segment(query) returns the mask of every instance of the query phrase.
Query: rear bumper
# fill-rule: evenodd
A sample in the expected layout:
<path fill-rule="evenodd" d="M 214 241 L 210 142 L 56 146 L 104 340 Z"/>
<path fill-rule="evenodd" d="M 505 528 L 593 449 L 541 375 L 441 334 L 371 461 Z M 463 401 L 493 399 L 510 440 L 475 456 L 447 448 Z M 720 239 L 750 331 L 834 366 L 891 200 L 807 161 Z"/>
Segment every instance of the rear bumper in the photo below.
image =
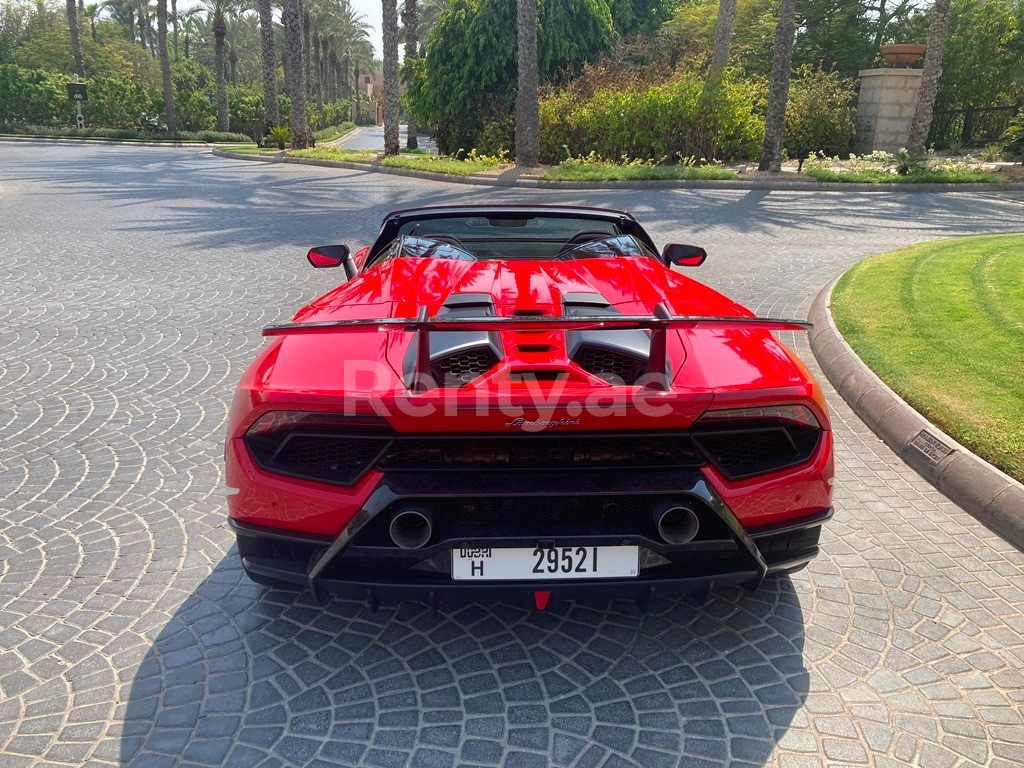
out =
<path fill-rule="evenodd" d="M 452 484 L 442 488 L 425 486 L 422 480 L 406 485 L 385 482 L 337 537 L 295 533 L 229 519 L 238 541 L 243 568 L 254 577 L 310 588 L 319 600 L 330 594 L 368 601 L 372 606 L 382 601 L 416 601 L 436 604 L 441 600 L 467 601 L 528 600 L 535 592 L 549 591 L 563 599 L 604 599 L 623 598 L 645 601 L 656 595 L 704 592 L 715 586 L 740 585 L 755 589 L 767 575 L 798 569 L 816 556 L 821 525 L 831 517 L 831 508 L 798 519 L 748 530 L 743 528 L 709 483 L 697 474 L 681 488 L 676 474 L 673 493 L 683 492 L 703 502 L 707 514 L 715 517 L 728 540 L 697 542 L 675 549 L 651 541 L 638 531 L 636 536 L 552 536 L 541 529 L 513 539 L 494 536 L 472 538 L 473 546 L 567 546 L 582 543 L 603 544 L 634 543 L 674 560 L 669 566 L 657 567 L 634 578 L 514 582 L 506 581 L 455 581 L 444 572 L 427 572 L 388 564 L 386 551 L 359 546 L 359 532 L 398 499 L 453 496 Z M 644 495 L 666 492 L 651 473 L 644 473 L 631 488 L 616 482 L 616 490 Z M 431 552 L 440 560 L 455 541 L 446 539 L 420 551 L 425 555 Z M 558 491 L 568 496 L 578 492 L 563 480 Z M 501 484 L 490 478 L 491 492 L 501 495 Z M 466 488 L 453 493 L 471 496 L 476 489 Z M 372 560 L 375 552 L 386 556 L 378 564 Z"/>

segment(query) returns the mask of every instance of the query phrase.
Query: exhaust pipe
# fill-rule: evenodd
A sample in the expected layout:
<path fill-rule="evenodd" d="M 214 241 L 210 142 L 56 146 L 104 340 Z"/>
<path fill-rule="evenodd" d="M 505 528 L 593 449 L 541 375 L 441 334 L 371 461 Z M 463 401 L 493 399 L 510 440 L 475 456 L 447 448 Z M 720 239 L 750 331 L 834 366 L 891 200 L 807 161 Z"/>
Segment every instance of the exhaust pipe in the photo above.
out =
<path fill-rule="evenodd" d="M 667 544 L 678 545 L 687 543 L 694 539 L 699 529 L 699 522 L 696 514 L 690 506 L 684 503 L 672 502 L 667 502 L 657 506 L 653 513 L 654 520 L 658 533 Z"/>
<path fill-rule="evenodd" d="M 392 516 L 389 531 L 392 541 L 399 547 L 405 549 L 417 549 L 423 547 L 429 540 L 432 534 L 432 516 L 429 511 L 416 509 L 405 509 L 395 512 Z"/>

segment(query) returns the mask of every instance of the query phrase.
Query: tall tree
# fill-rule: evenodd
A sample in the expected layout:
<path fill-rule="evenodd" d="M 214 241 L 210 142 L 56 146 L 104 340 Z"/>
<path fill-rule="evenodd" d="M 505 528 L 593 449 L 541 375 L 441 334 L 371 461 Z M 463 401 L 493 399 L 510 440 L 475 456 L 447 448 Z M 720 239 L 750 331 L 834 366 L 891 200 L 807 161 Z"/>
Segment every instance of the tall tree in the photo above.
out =
<path fill-rule="evenodd" d="M 403 15 L 403 25 L 405 34 L 404 49 L 405 60 L 409 61 L 418 58 L 419 53 L 418 42 L 418 17 L 417 0 L 405 0 Z M 411 110 L 407 110 L 407 149 L 418 149 L 417 139 L 418 127 L 416 119 Z"/>
<path fill-rule="evenodd" d="M 517 0 L 517 22 L 518 36 L 517 59 L 517 79 L 515 135 L 516 165 L 522 167 L 535 167 L 539 161 L 540 130 L 539 125 L 539 76 L 537 50 L 537 29 L 538 5 L 537 0 Z"/>
<path fill-rule="evenodd" d="M 166 123 L 169 131 L 177 132 L 177 121 L 173 96 L 170 63 L 167 44 L 167 0 L 157 0 L 157 16 L 159 57 L 162 79 L 163 97 Z"/>
<path fill-rule="evenodd" d="M 306 96 L 312 95 L 311 80 L 312 58 L 311 35 L 311 23 L 309 7 L 310 0 L 303 0 L 302 29 L 302 64 L 303 80 Z"/>
<path fill-rule="evenodd" d="M 780 14 L 776 30 L 765 124 L 765 134 L 759 166 L 759 170 L 777 172 L 781 170 L 782 153 L 784 138 L 785 117 L 792 66 L 792 59 L 796 27 L 795 20 L 796 0 L 781 0 Z"/>
<path fill-rule="evenodd" d="M 913 153 L 918 154 L 922 153 L 931 125 L 935 100 L 942 73 L 942 63 L 950 22 L 950 0 L 936 0 L 931 13 L 923 71 L 908 140 L 908 149 Z"/>
<path fill-rule="evenodd" d="M 98 38 L 96 26 L 96 19 L 103 7 L 99 3 L 94 3 L 84 7 L 84 17 L 89 20 L 92 42 L 98 42 Z"/>
<path fill-rule="evenodd" d="M 711 70 L 713 74 L 718 74 L 727 66 L 736 13 L 737 0 L 719 0 L 715 29 L 714 44 L 712 55 Z"/>
<path fill-rule="evenodd" d="M 277 94 L 277 71 L 272 0 L 258 0 L 258 8 L 261 38 L 261 54 L 264 107 L 267 121 L 273 126 L 278 126 L 280 122 Z"/>
<path fill-rule="evenodd" d="M 312 137 L 308 122 L 305 86 L 303 72 L 303 13 L 302 0 L 283 0 L 283 15 L 285 30 L 285 55 L 288 61 L 287 74 L 287 84 L 291 103 L 290 118 L 292 134 L 292 144 L 294 148 L 305 148 L 311 145 Z"/>
<path fill-rule="evenodd" d="M 76 74 L 81 78 L 85 78 L 85 70 L 81 44 L 78 11 L 76 0 L 66 0 L 66 11 L 69 28 L 72 52 L 74 58 Z"/>
<path fill-rule="evenodd" d="M 384 139 L 385 155 L 399 155 L 399 123 L 400 113 L 398 67 L 398 17 L 396 0 L 382 0 L 383 74 L 383 103 Z"/>
<path fill-rule="evenodd" d="M 173 32 L 173 49 L 175 58 L 177 58 L 179 54 L 179 22 L 176 5 L 177 5 L 177 0 L 171 0 L 171 21 Z"/>
<path fill-rule="evenodd" d="M 207 0 L 207 8 L 211 17 L 214 40 L 214 67 L 216 79 L 217 107 L 217 131 L 229 131 L 229 113 L 225 59 L 225 40 L 227 33 L 227 26 L 225 17 L 226 7 L 226 0 Z"/>

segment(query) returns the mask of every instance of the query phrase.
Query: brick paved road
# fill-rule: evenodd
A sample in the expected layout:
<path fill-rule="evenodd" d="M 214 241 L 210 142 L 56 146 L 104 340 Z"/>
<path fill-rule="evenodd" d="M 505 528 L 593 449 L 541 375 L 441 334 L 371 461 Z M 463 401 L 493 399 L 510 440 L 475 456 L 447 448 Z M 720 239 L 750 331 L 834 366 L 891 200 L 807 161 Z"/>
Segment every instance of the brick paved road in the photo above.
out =
<path fill-rule="evenodd" d="M 557 606 L 544 615 L 505 606 L 451 608 L 437 617 L 411 603 L 372 614 L 360 604 L 335 601 L 322 610 L 303 596 L 264 591 L 242 578 L 225 524 L 220 453 L 227 399 L 243 367 L 262 343 L 258 329 L 329 287 L 335 276 L 307 269 L 301 256 L 310 243 L 369 240 L 385 210 L 412 204 L 525 198 L 528 194 L 298 166 L 271 166 L 212 158 L 199 150 L 0 144 L 0 765 L 265 766 L 333 765 L 682 766 L 1013 766 L 1024 765 L 1024 558 L 922 482 L 873 437 L 833 395 L 839 458 L 836 519 L 823 536 L 824 553 L 807 571 L 768 585 L 756 595 L 721 590 L 706 606 L 661 600 L 644 617 L 630 604 Z M 860 257 L 921 239 L 1021 228 L 1022 197 L 685 191 L 530 193 L 529 197 L 632 208 L 657 236 L 705 243 L 713 255 L 702 275 L 764 313 L 803 316 L 816 289 Z"/>

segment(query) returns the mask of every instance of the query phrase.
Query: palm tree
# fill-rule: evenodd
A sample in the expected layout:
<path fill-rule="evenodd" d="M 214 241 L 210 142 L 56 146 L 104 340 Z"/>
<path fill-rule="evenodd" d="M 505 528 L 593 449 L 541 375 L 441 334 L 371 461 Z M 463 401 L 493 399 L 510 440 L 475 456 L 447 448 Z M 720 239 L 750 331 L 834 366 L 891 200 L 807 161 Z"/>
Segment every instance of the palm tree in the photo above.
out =
<path fill-rule="evenodd" d="M 183 38 L 183 53 L 185 60 L 190 59 L 191 46 L 191 42 L 198 37 L 200 30 L 200 19 L 199 14 L 203 10 L 197 7 L 189 10 L 182 14 L 180 20 L 181 31 Z"/>
<path fill-rule="evenodd" d="M 418 58 L 418 17 L 417 0 L 405 0 L 403 19 L 403 23 L 405 35 L 405 45 L 404 52 L 406 61 Z M 418 125 L 415 117 L 410 111 L 407 115 L 407 149 L 414 149 L 418 148 L 417 137 Z"/>
<path fill-rule="evenodd" d="M 212 30 L 214 37 L 214 67 L 216 78 L 217 102 L 217 131 L 229 131 L 229 111 L 225 64 L 225 40 L 227 33 L 225 14 L 229 9 L 228 0 L 205 0 L 205 9 L 212 23 Z"/>
<path fill-rule="evenodd" d="M 711 66 L 712 74 L 718 74 L 727 66 L 736 11 L 736 0 L 719 0 L 718 11 L 716 21 L 713 52 Z"/>
<path fill-rule="evenodd" d="M 382 0 L 383 74 L 383 91 L 384 147 L 385 155 L 399 155 L 399 120 L 400 114 L 398 68 L 398 17 L 396 0 Z"/>
<path fill-rule="evenodd" d="M 795 19 L 796 0 L 782 0 L 779 19 L 777 24 L 765 122 L 765 134 L 759 166 L 760 171 L 780 172 L 784 136 L 785 116 L 792 65 L 792 58 L 796 28 Z"/>
<path fill-rule="evenodd" d="M 71 46 L 75 64 L 76 75 L 81 78 L 85 78 L 85 71 L 80 36 L 80 30 L 76 0 L 66 0 L 66 11 L 70 34 Z"/>
<path fill-rule="evenodd" d="M 294 148 L 306 148 L 313 142 L 308 123 L 303 73 L 303 15 L 302 0 L 283 0 L 283 15 L 285 30 L 285 55 L 287 59 L 287 83 L 291 105 L 290 118 L 292 133 L 292 144 Z"/>
<path fill-rule="evenodd" d="M 302 80 L 306 95 L 308 96 L 312 95 L 311 80 L 311 62 L 312 58 L 311 35 L 311 21 L 309 9 L 309 4 L 313 0 L 303 0 L 302 29 Z"/>
<path fill-rule="evenodd" d="M 539 79 L 537 53 L 537 0 L 517 0 L 518 54 L 518 83 L 516 101 L 515 139 L 516 165 L 522 167 L 535 167 L 539 161 Z"/>
<path fill-rule="evenodd" d="M 177 0 L 171 0 L 171 19 L 173 31 L 173 47 L 175 59 L 177 58 L 179 53 L 179 21 L 176 6 Z"/>
<path fill-rule="evenodd" d="M 97 3 L 94 3 L 84 7 L 83 14 L 89 21 L 91 37 L 94 42 L 98 41 L 96 25 L 96 20 L 103 6 Z"/>
<path fill-rule="evenodd" d="M 275 33 L 271 0 L 257 0 L 261 38 L 261 56 L 264 106 L 267 122 L 272 126 L 280 126 L 280 121 L 277 96 L 277 70 L 275 44 Z"/>
<path fill-rule="evenodd" d="M 934 104 L 942 71 L 942 62 L 946 40 L 950 24 L 950 0 L 936 0 L 931 12 L 925 57 L 920 87 L 911 124 L 907 147 L 913 154 L 921 154 L 931 126 Z"/>
<path fill-rule="evenodd" d="M 177 122 L 173 94 L 170 65 L 167 44 L 167 0 L 157 0 L 157 20 L 159 57 L 161 70 L 165 118 L 168 130 L 172 132 L 177 132 Z"/>

